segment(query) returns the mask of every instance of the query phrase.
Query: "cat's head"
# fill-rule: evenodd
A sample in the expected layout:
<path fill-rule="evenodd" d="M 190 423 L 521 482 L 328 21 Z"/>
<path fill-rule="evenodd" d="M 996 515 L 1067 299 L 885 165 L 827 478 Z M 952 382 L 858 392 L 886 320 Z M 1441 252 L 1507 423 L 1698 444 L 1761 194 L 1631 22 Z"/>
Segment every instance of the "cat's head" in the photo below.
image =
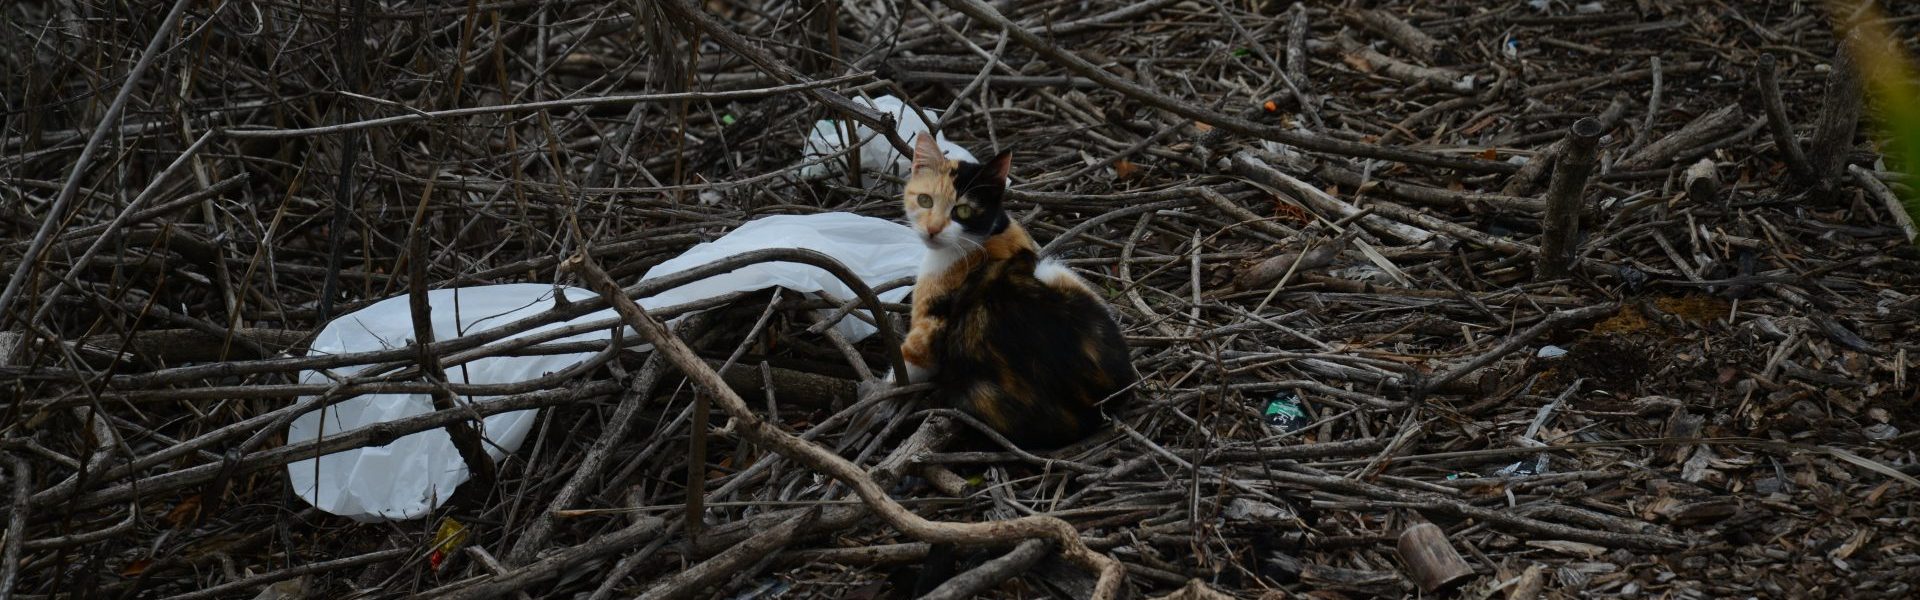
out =
<path fill-rule="evenodd" d="M 978 246 L 985 239 L 1005 230 L 1011 221 L 1002 205 L 1010 166 L 1011 152 L 1002 152 L 983 163 L 947 159 L 931 134 L 916 135 L 912 172 L 904 188 L 903 201 L 906 213 L 913 226 L 930 248 L 941 249 Z"/>

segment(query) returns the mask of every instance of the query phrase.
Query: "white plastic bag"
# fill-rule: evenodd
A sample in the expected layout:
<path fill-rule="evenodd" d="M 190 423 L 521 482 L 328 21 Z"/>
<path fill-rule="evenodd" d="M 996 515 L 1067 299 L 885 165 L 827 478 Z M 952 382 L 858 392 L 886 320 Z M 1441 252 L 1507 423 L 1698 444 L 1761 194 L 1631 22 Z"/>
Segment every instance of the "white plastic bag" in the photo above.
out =
<path fill-rule="evenodd" d="M 742 253 L 774 247 L 811 249 L 833 257 L 871 287 L 902 277 L 915 275 L 927 249 L 917 233 L 908 227 L 886 220 L 849 213 L 834 212 L 809 215 L 777 215 L 754 220 L 716 240 L 694 246 L 681 255 L 653 267 L 643 277 L 643 281 L 683 271 Z M 797 292 L 822 292 L 841 300 L 855 300 L 854 292 L 836 277 L 822 269 L 798 263 L 772 262 L 758 263 L 670 290 L 637 302 L 644 308 L 670 306 L 740 291 L 752 291 L 776 286 Z M 875 332 L 873 326 L 851 315 L 836 324 L 836 329 L 851 341 L 861 340 Z M 880 292 L 877 297 L 884 302 L 897 302 L 909 293 L 911 286 Z"/>
<path fill-rule="evenodd" d="M 290 463 L 287 469 L 295 491 L 302 499 L 327 512 L 363 521 L 402 520 L 426 515 L 470 476 L 464 463 L 442 428 L 407 435 L 386 446 L 355 449 Z M 700 244 L 646 272 L 643 280 L 669 275 L 741 253 L 768 248 L 807 248 L 835 257 L 871 287 L 916 273 L 926 249 L 914 231 L 899 223 L 847 213 L 771 216 L 749 222 L 713 242 Z M 435 338 L 442 341 L 493 328 L 552 308 L 555 286 L 542 284 L 504 284 L 430 291 Z M 825 270 L 804 263 L 776 262 L 753 264 L 635 301 L 650 309 L 776 286 L 803 293 L 820 291 L 840 299 L 854 299 L 852 290 Z M 359 352 L 404 347 L 414 335 L 408 298 L 400 295 L 340 317 L 325 326 L 309 351 L 310 355 Z M 299 416 L 288 429 L 289 445 L 374 424 L 433 411 L 431 397 L 425 394 L 369 394 L 348 399 L 325 409 Z M 516 383 L 575 366 L 593 353 L 559 355 L 491 357 L 448 369 L 449 380 L 460 383 Z M 483 421 L 488 453 L 497 461 L 517 449 L 536 420 L 538 409 L 492 415 Z M 512 339 L 546 330 L 616 317 L 611 308 L 508 337 Z M 849 315 L 835 327 L 855 342 L 873 333 L 874 327 Z M 611 338 L 611 328 L 573 335 L 557 341 L 605 340 Z M 583 301 L 596 295 L 580 288 L 560 287 L 568 300 Z M 879 293 L 882 301 L 897 302 L 910 292 L 910 286 Z M 323 383 L 331 380 L 319 372 L 302 372 L 301 383 Z M 334 369 L 341 377 L 351 376 L 359 367 Z M 461 400 L 485 402 L 485 396 Z"/>
<path fill-rule="evenodd" d="M 407 435 L 385 446 L 354 449 L 288 464 L 289 475 L 296 494 L 324 511 L 362 521 L 408 519 L 425 515 L 470 475 L 445 431 L 438 428 Z M 556 286 L 542 284 L 507 284 L 428 291 L 435 340 L 448 340 L 538 314 L 552 307 Z M 414 336 L 408 297 L 403 295 L 385 300 L 333 320 L 320 332 L 308 355 L 352 353 L 405 347 Z M 429 394 L 366 394 L 296 417 L 288 431 L 289 445 L 377 423 L 434 411 Z M 455 383 L 499 384 L 520 382 L 570 367 L 593 355 L 589 353 L 484 358 L 447 369 L 448 380 Z M 488 454 L 496 461 L 520 445 L 538 414 L 537 409 L 496 414 L 483 420 L 481 430 Z M 569 336 L 558 341 L 609 340 L 610 329 Z M 596 295 L 578 288 L 558 288 L 571 301 L 583 301 Z M 322 372 L 304 371 L 299 378 L 302 384 L 331 382 Z M 340 377 L 350 377 L 363 367 L 351 366 L 332 370 Z M 513 338 L 568 325 L 564 322 L 540 326 Z M 485 397 L 462 397 L 461 402 L 485 401 Z"/>
<path fill-rule="evenodd" d="M 855 139 L 867 140 L 857 152 L 863 173 L 889 173 L 903 176 L 910 170 L 912 157 L 898 152 L 884 136 L 875 135 L 875 131 L 863 124 L 855 124 Z M 928 120 L 937 125 L 940 117 L 934 109 L 924 109 L 926 120 L 921 119 L 921 111 L 915 110 L 894 96 L 880 96 L 869 103 L 864 97 L 854 97 L 852 101 L 869 106 L 882 113 L 894 115 L 898 137 L 911 144 L 916 136 L 930 130 Z M 807 141 L 803 158 L 810 161 L 839 152 L 847 146 L 844 125 L 838 121 L 823 120 L 816 123 Z M 800 174 L 801 179 L 809 180 L 822 178 L 847 171 L 844 161 L 837 158 L 802 167 Z M 943 134 L 936 134 L 936 140 L 947 158 L 977 162 L 976 158 L 965 148 L 947 140 Z"/>

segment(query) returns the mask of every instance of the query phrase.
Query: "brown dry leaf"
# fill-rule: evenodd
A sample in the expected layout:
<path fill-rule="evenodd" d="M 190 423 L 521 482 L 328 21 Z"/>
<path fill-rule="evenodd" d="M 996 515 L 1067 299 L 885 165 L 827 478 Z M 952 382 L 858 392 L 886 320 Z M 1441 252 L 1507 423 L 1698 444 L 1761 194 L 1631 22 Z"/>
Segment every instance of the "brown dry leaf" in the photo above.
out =
<path fill-rule="evenodd" d="M 1360 56 L 1352 54 L 1348 54 L 1342 56 L 1342 61 L 1356 70 L 1365 73 L 1370 73 L 1375 69 L 1371 62 Z"/>
<path fill-rule="evenodd" d="M 176 529 L 194 520 L 197 516 L 201 507 L 201 498 L 198 494 L 183 500 L 168 512 L 163 519 Z"/>
<path fill-rule="evenodd" d="M 1657 516 L 1665 512 L 1670 511 L 1682 502 L 1677 499 L 1663 496 L 1656 499 L 1649 503 L 1640 510 L 1640 517 L 1644 520 L 1652 521 Z"/>
<path fill-rule="evenodd" d="M 1893 488 L 1893 482 L 1889 481 L 1882 483 L 1869 492 L 1863 499 L 1864 503 L 1869 506 L 1878 506 L 1885 494 Z"/>
<path fill-rule="evenodd" d="M 1273 211 L 1275 216 L 1294 223 L 1305 224 L 1311 222 L 1312 216 L 1303 208 L 1283 200 L 1277 196 L 1272 198 L 1274 208 Z"/>
<path fill-rule="evenodd" d="M 1853 535 L 1843 544 L 1829 552 L 1829 556 L 1836 559 L 1844 560 L 1849 558 L 1861 548 L 1872 536 L 1872 529 L 1862 528 L 1855 531 Z"/>
<path fill-rule="evenodd" d="M 1114 163 L 1113 168 L 1118 179 L 1131 179 L 1136 177 L 1141 174 L 1142 168 L 1130 161 L 1125 159 L 1120 159 Z"/>
<path fill-rule="evenodd" d="M 1484 160 L 1494 161 L 1498 159 L 1498 154 L 1496 149 L 1492 148 L 1487 148 L 1478 154 L 1478 157 Z"/>
<path fill-rule="evenodd" d="M 137 577 L 153 564 L 153 561 L 149 559 L 139 559 L 134 561 L 120 571 L 121 576 L 127 578 Z"/>

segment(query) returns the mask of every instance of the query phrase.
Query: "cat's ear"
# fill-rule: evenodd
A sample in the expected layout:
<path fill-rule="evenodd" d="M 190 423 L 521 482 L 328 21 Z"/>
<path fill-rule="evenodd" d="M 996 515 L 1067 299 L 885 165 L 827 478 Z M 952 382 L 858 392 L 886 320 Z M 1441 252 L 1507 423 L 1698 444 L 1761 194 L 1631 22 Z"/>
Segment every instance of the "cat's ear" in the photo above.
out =
<path fill-rule="evenodd" d="M 1004 186 L 1007 182 L 1010 173 L 1011 161 L 1011 150 L 1005 150 L 989 159 L 985 164 L 985 170 L 990 175 L 992 180 Z"/>
<path fill-rule="evenodd" d="M 932 168 L 945 158 L 936 139 L 932 134 L 923 132 L 916 135 L 914 145 L 913 170 L 917 172 L 923 169 Z"/>

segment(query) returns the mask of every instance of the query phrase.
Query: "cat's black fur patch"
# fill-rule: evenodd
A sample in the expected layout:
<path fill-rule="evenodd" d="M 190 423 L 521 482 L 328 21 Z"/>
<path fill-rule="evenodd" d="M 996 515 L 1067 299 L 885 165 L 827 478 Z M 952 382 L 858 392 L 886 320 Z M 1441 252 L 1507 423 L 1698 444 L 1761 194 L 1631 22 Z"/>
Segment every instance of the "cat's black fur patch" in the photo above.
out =
<path fill-rule="evenodd" d="M 1005 182 L 996 179 L 990 167 L 967 161 L 959 161 L 953 175 L 954 185 L 957 195 L 972 200 L 979 210 L 969 218 L 963 220 L 954 215 L 954 221 L 960 224 L 965 232 L 983 237 L 999 234 L 1008 227 L 1010 220 L 1003 208 Z"/>
<path fill-rule="evenodd" d="M 1101 299 L 1088 292 L 1049 286 L 1034 276 L 1039 257 L 1024 249 L 1005 261 L 990 261 L 969 273 L 960 287 L 933 301 L 928 312 L 947 322 L 931 343 L 940 359 L 940 370 L 932 379 L 941 388 L 936 397 L 997 427 L 1016 445 L 1038 449 L 1054 448 L 1078 441 L 1105 423 L 1098 405 L 1103 402 L 1127 403 L 1131 396 L 1130 386 L 1136 380 L 1123 335 Z M 996 404 L 988 411 L 972 405 L 970 394 L 981 383 L 993 387 Z"/>

